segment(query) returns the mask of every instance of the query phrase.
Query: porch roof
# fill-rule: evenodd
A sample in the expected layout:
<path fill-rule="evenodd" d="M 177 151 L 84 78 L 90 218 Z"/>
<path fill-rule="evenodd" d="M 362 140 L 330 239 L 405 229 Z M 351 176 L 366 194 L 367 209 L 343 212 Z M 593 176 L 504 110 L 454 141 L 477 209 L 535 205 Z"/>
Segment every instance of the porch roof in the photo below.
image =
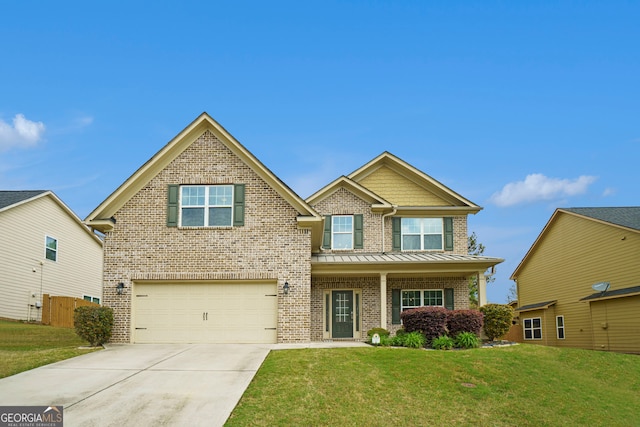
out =
<path fill-rule="evenodd" d="M 473 274 L 492 267 L 504 261 L 503 259 L 483 256 L 436 253 L 358 253 L 351 252 L 347 253 L 320 253 L 312 254 L 311 259 L 312 273 L 362 273 L 366 272 L 375 273 L 385 272 L 396 273 L 444 273 Z"/>

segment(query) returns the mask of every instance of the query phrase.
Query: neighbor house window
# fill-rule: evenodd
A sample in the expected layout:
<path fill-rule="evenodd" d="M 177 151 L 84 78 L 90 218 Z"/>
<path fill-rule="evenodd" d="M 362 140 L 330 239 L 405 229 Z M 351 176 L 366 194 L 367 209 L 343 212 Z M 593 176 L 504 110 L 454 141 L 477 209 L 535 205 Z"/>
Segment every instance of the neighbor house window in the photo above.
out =
<path fill-rule="evenodd" d="M 541 318 L 527 318 L 523 320 L 524 339 L 529 339 L 527 340 L 536 339 L 542 339 L 542 333 Z"/>
<path fill-rule="evenodd" d="M 331 217 L 332 223 L 332 249 L 353 249 L 353 216 L 349 215 L 335 215 Z"/>
<path fill-rule="evenodd" d="M 232 226 L 233 217 L 232 213 L 233 207 L 233 185 L 216 185 L 214 186 L 182 186 L 180 196 L 181 226 L 188 227 L 228 227 Z"/>
<path fill-rule="evenodd" d="M 84 295 L 83 298 L 84 300 L 95 303 L 100 304 L 100 298 L 96 297 L 88 296 L 89 295 Z"/>
<path fill-rule="evenodd" d="M 403 290 L 401 293 L 401 311 L 424 306 L 444 306 L 443 290 Z"/>
<path fill-rule="evenodd" d="M 53 261 L 57 261 L 58 247 L 57 239 L 53 238 L 49 236 L 46 236 L 45 247 L 45 255 L 46 259 Z"/>
<path fill-rule="evenodd" d="M 443 222 L 442 218 L 402 218 L 401 226 L 402 240 L 402 250 L 443 250 Z"/>
<path fill-rule="evenodd" d="M 565 339 L 565 329 L 564 316 L 556 316 L 557 337 L 559 339 Z"/>

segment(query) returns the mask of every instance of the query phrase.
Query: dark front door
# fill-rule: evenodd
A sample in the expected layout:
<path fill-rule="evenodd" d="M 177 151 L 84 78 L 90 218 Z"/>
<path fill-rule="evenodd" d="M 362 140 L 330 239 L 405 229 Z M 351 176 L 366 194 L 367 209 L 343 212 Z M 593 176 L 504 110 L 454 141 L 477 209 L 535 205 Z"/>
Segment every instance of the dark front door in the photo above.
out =
<path fill-rule="evenodd" d="M 332 291 L 332 305 L 333 309 L 332 320 L 332 338 L 353 338 L 353 314 L 354 310 L 353 303 L 353 291 Z"/>

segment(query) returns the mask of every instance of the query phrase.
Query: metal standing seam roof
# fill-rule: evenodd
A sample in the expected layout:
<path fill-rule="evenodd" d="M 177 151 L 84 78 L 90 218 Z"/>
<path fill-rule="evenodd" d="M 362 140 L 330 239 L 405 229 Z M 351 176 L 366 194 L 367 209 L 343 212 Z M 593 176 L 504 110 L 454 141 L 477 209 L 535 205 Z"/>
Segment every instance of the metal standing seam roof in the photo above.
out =
<path fill-rule="evenodd" d="M 343 254 L 337 253 L 322 253 L 311 255 L 311 263 L 352 264 L 364 264 L 368 263 L 372 264 L 405 263 L 423 263 L 427 262 L 436 263 L 457 263 L 480 262 L 502 262 L 502 259 L 482 256 L 433 253 L 380 253 L 370 254 L 348 253 Z"/>
<path fill-rule="evenodd" d="M 47 190 L 24 190 L 22 191 L 0 191 L 0 209 L 2 209 L 21 202 L 32 198 L 41 194 L 47 192 Z"/>
<path fill-rule="evenodd" d="M 640 230 L 640 207 L 582 207 L 578 208 L 565 208 L 559 209 L 565 211 L 592 218 L 633 229 Z"/>

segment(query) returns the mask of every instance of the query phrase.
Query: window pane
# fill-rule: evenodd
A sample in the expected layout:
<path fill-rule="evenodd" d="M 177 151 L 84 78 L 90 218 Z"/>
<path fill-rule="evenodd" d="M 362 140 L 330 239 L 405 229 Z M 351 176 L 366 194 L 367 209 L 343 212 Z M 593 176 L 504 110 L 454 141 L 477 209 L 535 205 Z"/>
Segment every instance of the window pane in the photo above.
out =
<path fill-rule="evenodd" d="M 350 216 L 333 216 L 333 232 L 344 232 L 348 233 L 352 232 L 353 228 L 352 221 L 353 223 L 353 218 Z"/>
<path fill-rule="evenodd" d="M 427 306 L 442 306 L 443 302 L 442 291 L 436 290 L 432 291 L 424 291 L 424 305 Z"/>
<path fill-rule="evenodd" d="M 407 235 L 403 236 L 403 245 L 402 249 L 405 250 L 420 250 L 420 236 L 416 235 Z"/>
<path fill-rule="evenodd" d="M 418 218 L 402 218 L 402 234 L 419 234 L 420 232 L 420 219 Z"/>
<path fill-rule="evenodd" d="M 46 239 L 46 247 L 55 251 L 57 248 L 57 240 L 53 238 L 47 236 Z"/>
<path fill-rule="evenodd" d="M 209 206 L 232 206 L 232 186 L 213 186 L 209 188 Z"/>
<path fill-rule="evenodd" d="M 181 221 L 182 226 L 204 226 L 204 208 L 183 208 L 182 211 L 182 223 Z"/>
<path fill-rule="evenodd" d="M 530 319 L 524 319 L 524 327 L 527 328 L 531 328 L 532 326 L 532 320 Z"/>
<path fill-rule="evenodd" d="M 558 331 L 558 338 L 560 339 L 564 339 L 564 328 L 559 328 Z"/>
<path fill-rule="evenodd" d="M 333 240 L 333 244 L 332 245 L 334 249 L 352 249 L 352 235 L 350 234 L 334 234 Z"/>
<path fill-rule="evenodd" d="M 443 222 L 441 218 L 423 218 L 423 230 L 425 234 L 442 234 L 442 230 Z"/>
<path fill-rule="evenodd" d="M 417 307 L 421 305 L 420 291 L 402 291 L 402 303 L 403 307 Z"/>
<path fill-rule="evenodd" d="M 542 337 L 541 329 L 533 329 L 534 338 L 537 339 L 541 339 Z"/>
<path fill-rule="evenodd" d="M 442 249 L 442 236 L 440 235 L 425 235 L 424 238 L 424 248 L 425 250 Z"/>
<path fill-rule="evenodd" d="M 536 328 L 540 328 L 541 326 L 541 319 L 539 318 L 535 318 L 531 320 L 533 321 L 533 327 Z"/>
<path fill-rule="evenodd" d="M 205 187 L 201 186 L 194 187 L 192 186 L 188 186 L 186 187 L 182 187 L 182 206 L 205 206 Z"/>
<path fill-rule="evenodd" d="M 46 259 L 53 261 L 56 261 L 56 253 L 55 251 L 48 248 L 46 250 Z"/>
<path fill-rule="evenodd" d="M 558 327 L 562 327 L 564 323 L 564 320 L 562 316 L 559 316 L 555 319 L 557 319 L 557 325 Z"/>
<path fill-rule="evenodd" d="M 525 339 L 532 339 L 532 332 L 533 331 L 525 329 L 527 330 L 524 331 Z"/>
<path fill-rule="evenodd" d="M 232 226 L 231 220 L 231 216 L 232 210 L 231 208 L 209 208 L 209 226 Z"/>

